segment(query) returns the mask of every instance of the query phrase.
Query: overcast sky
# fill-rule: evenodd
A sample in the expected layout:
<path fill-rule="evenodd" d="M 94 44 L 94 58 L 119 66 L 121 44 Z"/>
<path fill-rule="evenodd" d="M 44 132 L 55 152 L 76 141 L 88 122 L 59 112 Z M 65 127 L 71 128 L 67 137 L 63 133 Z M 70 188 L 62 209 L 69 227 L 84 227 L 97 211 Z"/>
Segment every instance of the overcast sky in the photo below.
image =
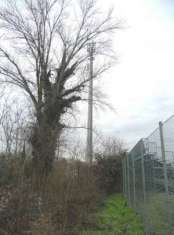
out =
<path fill-rule="evenodd" d="M 100 86 L 107 95 L 109 103 L 115 108 L 116 112 L 107 111 L 94 114 L 94 126 L 99 130 L 109 135 L 115 136 L 121 138 L 126 142 L 128 147 L 133 147 L 140 138 L 147 137 L 157 126 L 159 121 L 163 121 L 174 114 L 174 0 L 99 0 L 102 4 L 103 8 L 113 5 L 115 9 L 115 14 L 124 22 L 123 29 L 117 31 L 114 40 L 114 48 L 117 53 L 118 61 L 117 65 L 105 74 Z M 86 116 L 86 109 L 84 115 Z"/>
<path fill-rule="evenodd" d="M 174 0 L 169 0 L 103 0 L 103 4 L 110 3 L 114 5 L 117 15 L 126 21 L 125 27 L 116 34 L 114 41 L 114 46 L 117 52 L 118 58 L 118 64 L 110 71 L 105 76 L 105 80 L 103 84 L 105 93 L 109 96 L 108 101 L 116 108 L 117 113 L 105 112 L 95 116 L 95 125 L 97 129 L 101 129 L 108 134 L 112 133 L 116 136 L 123 138 L 129 147 L 134 145 L 140 138 L 148 136 L 157 126 L 159 121 L 163 121 L 174 113 Z"/>

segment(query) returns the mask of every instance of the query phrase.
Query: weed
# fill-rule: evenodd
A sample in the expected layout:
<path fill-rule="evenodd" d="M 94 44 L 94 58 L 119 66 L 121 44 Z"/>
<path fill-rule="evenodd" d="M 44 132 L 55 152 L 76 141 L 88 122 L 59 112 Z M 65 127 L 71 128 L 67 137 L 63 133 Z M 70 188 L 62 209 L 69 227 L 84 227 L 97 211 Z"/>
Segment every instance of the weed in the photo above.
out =
<path fill-rule="evenodd" d="M 98 227 L 98 229 L 94 231 L 85 231 L 80 234 L 82 235 L 144 235 L 143 226 L 140 219 L 133 210 L 128 207 L 126 202 L 124 198 L 120 195 L 115 195 L 106 199 L 104 207 L 100 209 L 99 210 L 96 215 Z"/>

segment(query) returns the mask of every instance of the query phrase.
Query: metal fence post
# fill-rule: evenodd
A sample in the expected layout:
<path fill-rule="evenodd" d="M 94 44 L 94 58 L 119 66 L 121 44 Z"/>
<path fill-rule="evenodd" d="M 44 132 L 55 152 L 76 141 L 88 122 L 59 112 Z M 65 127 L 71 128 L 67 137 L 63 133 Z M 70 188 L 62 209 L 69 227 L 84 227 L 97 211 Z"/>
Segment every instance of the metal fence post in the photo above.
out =
<path fill-rule="evenodd" d="M 127 163 L 127 184 L 128 196 L 129 206 L 130 204 L 130 172 L 129 161 L 129 157 L 128 153 L 126 157 Z"/>
<path fill-rule="evenodd" d="M 159 122 L 160 137 L 161 147 L 162 159 L 164 172 L 164 176 L 165 190 L 167 198 L 169 194 L 168 183 L 167 168 L 166 162 L 165 151 L 164 137 L 163 134 L 163 126 L 162 122 Z"/>
<path fill-rule="evenodd" d="M 126 157 L 125 155 L 124 162 L 124 168 L 125 182 L 125 196 L 127 199 L 127 162 Z"/>
<path fill-rule="evenodd" d="M 124 157 L 122 160 L 122 182 L 123 192 L 124 197 L 125 195 L 125 170 L 124 161 Z"/>
<path fill-rule="evenodd" d="M 150 230 L 148 213 L 146 206 L 147 206 L 146 203 L 147 203 L 146 198 L 147 200 L 146 195 L 146 182 L 145 167 L 144 153 L 145 154 L 144 142 L 142 138 L 141 143 L 141 163 L 142 177 L 142 181 L 143 197 L 144 211 L 143 213 L 145 226 L 146 230 L 146 234 L 149 235 L 147 234 L 151 234 Z"/>
<path fill-rule="evenodd" d="M 126 159 L 124 156 L 124 193 L 126 198 L 127 196 L 127 177 L 126 179 L 127 175 L 127 168 L 126 163 Z"/>
<path fill-rule="evenodd" d="M 169 197 L 169 186 L 168 181 L 167 168 L 165 152 L 164 136 L 163 133 L 163 123 L 161 122 L 159 122 L 160 139 L 161 147 L 162 160 L 163 164 L 164 178 L 164 179 L 166 199 L 166 209 L 167 217 L 169 228 L 168 234 L 170 235 L 172 231 L 171 230 L 172 225 L 171 227 L 171 225 L 172 223 L 170 215 L 170 206 L 169 202 L 170 204 Z"/>
<path fill-rule="evenodd" d="M 145 173 L 144 158 L 144 147 L 143 138 L 141 141 L 141 163 L 142 177 L 142 182 L 143 196 L 143 200 L 145 204 L 146 201 L 146 190 L 145 177 Z"/>
<path fill-rule="evenodd" d="M 132 164 L 133 178 L 133 204 L 135 208 L 136 206 L 136 191 L 135 178 L 136 180 L 135 173 L 135 166 L 134 157 L 131 153 Z"/>

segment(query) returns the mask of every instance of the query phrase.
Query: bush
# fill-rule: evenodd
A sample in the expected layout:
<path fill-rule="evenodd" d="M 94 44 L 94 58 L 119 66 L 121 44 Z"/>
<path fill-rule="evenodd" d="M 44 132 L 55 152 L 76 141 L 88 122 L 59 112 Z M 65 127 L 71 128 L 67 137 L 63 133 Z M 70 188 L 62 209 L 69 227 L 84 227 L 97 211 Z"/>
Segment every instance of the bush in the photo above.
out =
<path fill-rule="evenodd" d="M 4 184 L 0 189 L 0 234 L 17 235 L 23 235 L 27 233 L 33 235 L 74 235 L 78 234 L 81 230 L 91 226 L 94 222 L 91 215 L 95 210 L 99 195 L 96 189 L 97 187 L 95 178 L 91 170 L 87 164 L 83 162 L 74 160 L 68 161 L 63 159 L 56 162 L 54 168 L 41 187 L 35 187 L 37 186 L 35 182 L 39 182 L 33 177 L 27 178 L 30 171 L 30 164 L 27 164 L 24 171 L 23 180 L 19 180 L 15 181 L 15 184 Z M 17 176 L 18 163 L 14 168 L 13 174 Z M 13 181 L 11 178 L 7 177 L 11 183 Z M 7 169 L 6 176 L 10 173 Z M 6 168 L 11 169 L 10 165 Z M 22 176 L 20 171 L 19 177 Z M 6 195 L 6 197 L 2 196 L 1 194 Z M 5 197 L 5 201 L 1 200 Z"/>
<path fill-rule="evenodd" d="M 76 235 L 80 233 L 80 231 L 96 227 L 95 213 L 97 208 L 98 202 L 100 202 L 104 192 L 105 193 L 121 192 L 121 156 L 102 156 L 98 155 L 94 166 L 91 168 L 84 162 L 77 160 L 70 160 L 60 159 L 55 163 L 54 168 L 48 177 L 43 180 L 41 185 L 38 185 L 38 180 L 32 174 L 32 165 L 30 160 L 26 160 L 24 165 L 20 157 L 3 160 L 4 168 L 0 172 L 4 177 L 3 182 L 1 187 L 1 191 L 7 190 L 9 197 L 4 204 L 5 208 L 0 211 L 0 228 L 9 235 L 23 235 L 27 233 L 33 235 Z"/>
<path fill-rule="evenodd" d="M 122 192 L 122 163 L 121 158 L 122 160 L 122 154 L 116 155 L 108 155 L 110 156 L 103 155 L 99 155 L 99 153 L 96 157 L 96 162 L 94 167 L 94 171 L 97 179 L 98 186 L 100 190 L 101 191 L 107 194 L 118 193 Z"/>
<path fill-rule="evenodd" d="M 38 197 L 35 193 L 31 191 L 31 187 L 29 185 L 26 184 L 22 185 L 18 185 L 17 189 L 16 187 L 11 187 L 5 192 L 9 194 L 6 198 L 6 201 L 3 202 L 3 207 L 0 208 L 0 227 L 4 232 L 4 234 L 13 235 L 22 235 L 26 233 L 26 232 L 30 230 L 30 222 L 36 219 L 40 213 L 39 208 L 38 201 Z"/>
<path fill-rule="evenodd" d="M 27 158 L 24 164 L 24 159 L 22 159 L 21 155 L 11 155 L 9 156 L 5 154 L 1 154 L 0 157 L 0 187 L 7 186 L 17 186 L 24 176 L 25 177 L 29 178 L 31 176 L 31 172 L 28 173 L 29 169 L 31 170 L 30 158 Z"/>
<path fill-rule="evenodd" d="M 42 213 L 51 215 L 53 227 L 55 227 L 57 232 L 56 234 L 75 234 L 83 227 L 87 226 L 91 223 L 89 214 L 95 210 L 96 206 L 96 202 L 99 196 L 96 190 L 96 184 L 95 179 L 91 172 L 89 168 L 85 163 L 78 161 L 74 160 L 70 162 L 64 161 L 59 161 L 55 168 L 49 177 L 47 183 L 45 187 L 45 191 L 43 199 Z"/>
<path fill-rule="evenodd" d="M 1 155 L 0 158 L 0 186 L 2 186 L 12 184 L 17 182 L 19 174 L 19 165 L 16 157 L 14 158 L 9 158 L 5 155 Z"/>

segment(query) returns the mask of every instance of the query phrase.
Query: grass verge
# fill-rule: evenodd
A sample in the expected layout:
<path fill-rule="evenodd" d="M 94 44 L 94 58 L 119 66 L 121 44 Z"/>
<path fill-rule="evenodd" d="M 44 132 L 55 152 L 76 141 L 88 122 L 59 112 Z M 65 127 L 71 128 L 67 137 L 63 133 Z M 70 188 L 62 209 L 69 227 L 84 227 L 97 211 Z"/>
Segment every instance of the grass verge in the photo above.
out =
<path fill-rule="evenodd" d="M 99 210 L 96 214 L 97 221 L 97 225 L 95 230 L 85 231 L 82 232 L 81 235 L 144 235 L 143 226 L 140 219 L 133 210 L 128 207 L 126 202 L 124 198 L 120 195 L 115 195 L 110 197 L 105 201 L 105 202 L 103 207 L 99 209 Z"/>

